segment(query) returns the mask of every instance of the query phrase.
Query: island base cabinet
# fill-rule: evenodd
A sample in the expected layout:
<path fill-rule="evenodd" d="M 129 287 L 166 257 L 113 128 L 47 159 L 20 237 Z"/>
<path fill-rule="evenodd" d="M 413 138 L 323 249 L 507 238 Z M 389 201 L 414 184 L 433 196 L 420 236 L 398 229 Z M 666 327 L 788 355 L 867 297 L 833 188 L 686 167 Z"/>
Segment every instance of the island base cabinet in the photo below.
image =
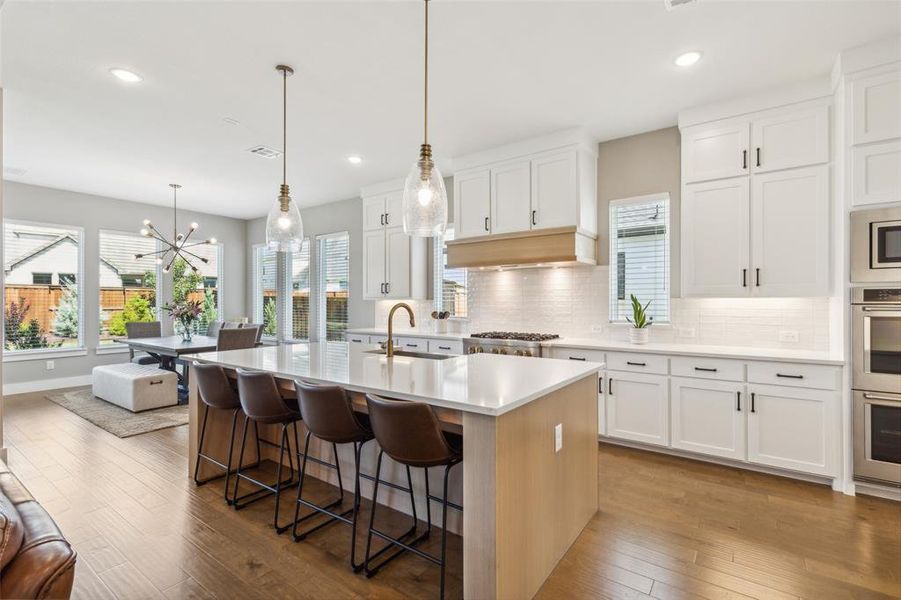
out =
<path fill-rule="evenodd" d="M 671 444 L 673 448 L 736 460 L 746 460 L 745 412 L 748 408 L 744 384 L 738 383 L 686 378 L 672 378 L 671 383 Z"/>
<path fill-rule="evenodd" d="M 665 446 L 669 445 L 669 424 L 668 379 L 666 375 L 654 375 L 614 371 L 608 371 L 607 392 L 605 400 L 607 416 L 606 430 L 609 437 L 617 438 L 655 445 Z"/>
<path fill-rule="evenodd" d="M 829 433 L 835 431 L 835 407 L 839 404 L 836 392 L 762 385 L 752 385 L 748 387 L 750 405 L 747 412 L 748 450 L 748 460 L 753 463 L 815 474 L 830 476 L 834 475 L 836 461 L 834 450 L 839 444 L 839 440 L 831 439 Z"/>

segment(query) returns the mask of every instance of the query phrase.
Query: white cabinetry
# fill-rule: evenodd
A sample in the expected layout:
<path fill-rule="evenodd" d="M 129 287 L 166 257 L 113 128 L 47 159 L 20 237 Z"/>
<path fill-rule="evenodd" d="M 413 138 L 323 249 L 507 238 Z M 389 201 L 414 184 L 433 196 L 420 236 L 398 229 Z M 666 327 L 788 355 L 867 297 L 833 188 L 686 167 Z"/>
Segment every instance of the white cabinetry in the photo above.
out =
<path fill-rule="evenodd" d="M 830 170 L 829 107 L 822 99 L 810 102 L 682 128 L 682 293 L 686 296 L 820 296 L 829 294 L 830 223 L 831 197 L 829 183 Z"/>
<path fill-rule="evenodd" d="M 664 375 L 650 375 L 630 372 L 608 371 L 606 403 L 607 419 L 607 436 L 667 447 L 669 440 L 668 415 L 669 411 L 668 394 L 668 378 Z"/>
<path fill-rule="evenodd" d="M 737 460 L 744 460 L 746 456 L 745 441 L 745 413 L 747 400 L 744 383 L 690 378 L 671 378 L 672 447 Z"/>
<path fill-rule="evenodd" d="M 863 144 L 901 137 L 901 69 L 895 68 L 885 72 L 877 72 L 857 78 L 851 84 L 851 92 L 852 144 Z"/>
<path fill-rule="evenodd" d="M 407 236 L 403 231 L 402 218 L 402 190 L 381 190 L 388 186 L 384 185 L 372 187 L 372 192 L 363 191 L 362 205 L 364 230 L 363 235 L 363 282 L 364 300 L 387 299 L 425 298 L 427 294 L 427 239 Z"/>
<path fill-rule="evenodd" d="M 580 232 L 592 236 L 596 235 L 596 152 L 594 144 L 584 140 L 583 135 L 570 132 L 527 141 L 465 157 L 455 157 L 454 210 L 457 239 L 496 234 L 506 234 L 561 227 L 576 227 Z"/>

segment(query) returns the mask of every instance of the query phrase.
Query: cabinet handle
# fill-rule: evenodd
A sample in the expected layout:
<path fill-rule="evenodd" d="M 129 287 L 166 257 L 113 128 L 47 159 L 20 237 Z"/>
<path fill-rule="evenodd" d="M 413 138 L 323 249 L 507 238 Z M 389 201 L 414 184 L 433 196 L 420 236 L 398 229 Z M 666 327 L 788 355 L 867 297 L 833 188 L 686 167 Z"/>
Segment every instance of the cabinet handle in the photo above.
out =
<path fill-rule="evenodd" d="M 537 211 L 536 210 L 532 210 L 531 215 L 531 223 L 533 226 L 537 225 L 537 222 L 536 217 Z"/>
<path fill-rule="evenodd" d="M 413 348 L 417 348 L 419 347 L 418 344 L 412 344 L 408 343 L 404 345 L 407 347 Z"/>
<path fill-rule="evenodd" d="M 486 232 L 489 231 L 489 217 L 486 216 L 484 220 L 484 228 Z"/>
<path fill-rule="evenodd" d="M 776 373 L 776 376 L 780 378 L 801 379 L 805 376 L 801 375 L 789 374 Z"/>
<path fill-rule="evenodd" d="M 598 394 L 603 394 L 603 376 L 600 376 L 598 380 Z"/>
<path fill-rule="evenodd" d="M 385 225 L 389 225 L 390 224 L 389 217 L 389 213 L 385 213 Z"/>
<path fill-rule="evenodd" d="M 743 150 L 742 153 L 742 169 L 747 169 L 747 150 Z"/>
<path fill-rule="evenodd" d="M 757 146 L 756 151 L 756 166 L 759 167 L 761 166 L 761 148 Z"/>
<path fill-rule="evenodd" d="M 360 339 L 351 339 L 351 342 L 356 343 L 360 343 L 363 341 Z"/>
<path fill-rule="evenodd" d="M 613 379 L 612 377 L 608 377 L 608 396 L 612 396 L 612 383 Z"/>
<path fill-rule="evenodd" d="M 390 292 L 390 282 L 386 282 L 385 285 L 386 294 L 389 294 Z"/>
<path fill-rule="evenodd" d="M 750 395 L 751 397 L 751 411 L 752 413 L 756 413 L 755 400 L 755 393 L 752 392 Z"/>
<path fill-rule="evenodd" d="M 747 287 L 747 269 L 743 267 L 742 272 L 742 287 Z"/>
<path fill-rule="evenodd" d="M 380 216 L 380 222 L 383 227 L 385 224 L 385 215 L 383 212 Z"/>
<path fill-rule="evenodd" d="M 738 391 L 736 392 L 737 396 L 737 406 L 736 410 L 740 412 L 741 410 L 741 393 L 742 392 Z"/>
<path fill-rule="evenodd" d="M 756 274 L 756 282 L 755 284 L 758 288 L 760 285 L 760 268 L 756 268 L 755 270 Z"/>
<path fill-rule="evenodd" d="M 717 372 L 718 370 L 719 369 L 715 368 L 693 367 L 695 371 L 708 372 Z"/>
<path fill-rule="evenodd" d="M 635 362 L 627 361 L 626 364 L 632 366 L 638 366 L 645 367 L 646 365 L 646 363 L 642 362 Z"/>
<path fill-rule="evenodd" d="M 586 361 L 586 358 L 582 357 L 577 357 L 571 356 L 570 355 L 569 360 L 580 361 Z"/>
<path fill-rule="evenodd" d="M 448 351 L 452 349 L 451 347 L 445 346 L 439 346 L 437 347 L 441 350 L 448 350 Z"/>

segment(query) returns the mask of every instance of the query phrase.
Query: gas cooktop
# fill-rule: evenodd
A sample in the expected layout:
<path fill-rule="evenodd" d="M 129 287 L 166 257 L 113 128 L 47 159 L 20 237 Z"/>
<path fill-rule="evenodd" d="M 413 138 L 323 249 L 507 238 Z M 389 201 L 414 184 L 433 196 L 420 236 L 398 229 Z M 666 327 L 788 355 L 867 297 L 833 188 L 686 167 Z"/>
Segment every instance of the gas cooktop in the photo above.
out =
<path fill-rule="evenodd" d="M 474 333 L 471 338 L 506 340 L 530 342 L 541 342 L 559 338 L 560 336 L 556 334 L 533 333 L 523 332 L 505 332 L 494 331 L 490 332 Z"/>

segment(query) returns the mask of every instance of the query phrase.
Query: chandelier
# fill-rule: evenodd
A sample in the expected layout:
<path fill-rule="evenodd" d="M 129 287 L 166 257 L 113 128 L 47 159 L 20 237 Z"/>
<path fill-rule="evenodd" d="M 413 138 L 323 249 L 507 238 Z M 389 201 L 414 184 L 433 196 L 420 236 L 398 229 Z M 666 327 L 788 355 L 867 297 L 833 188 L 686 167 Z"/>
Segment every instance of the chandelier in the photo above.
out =
<path fill-rule="evenodd" d="M 200 226 L 195 222 L 191 223 L 186 234 L 179 234 L 177 230 L 177 192 L 182 186 L 178 184 L 168 184 L 173 190 L 173 236 L 172 241 L 168 240 L 152 223 L 148 218 L 143 221 L 144 227 L 139 231 L 142 236 L 151 238 L 156 240 L 162 245 L 162 249 L 147 253 L 134 255 L 135 259 L 154 256 L 158 266 L 168 260 L 162 271 L 167 274 L 171 269 L 176 259 L 180 257 L 195 274 L 199 270 L 192 262 L 192 258 L 207 264 L 210 260 L 190 251 L 189 248 L 217 243 L 215 238 L 188 243 L 191 235 Z"/>

